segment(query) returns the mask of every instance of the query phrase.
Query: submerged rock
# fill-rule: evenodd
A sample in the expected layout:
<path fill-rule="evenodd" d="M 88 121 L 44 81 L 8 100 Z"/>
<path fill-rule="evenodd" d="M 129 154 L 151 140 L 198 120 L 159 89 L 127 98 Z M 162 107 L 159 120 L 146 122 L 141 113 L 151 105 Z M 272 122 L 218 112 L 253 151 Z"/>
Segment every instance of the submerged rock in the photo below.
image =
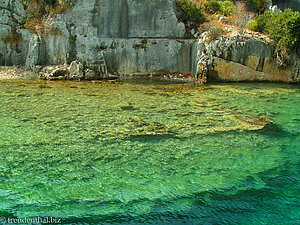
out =
<path fill-rule="evenodd" d="M 174 135 L 173 131 L 171 131 L 170 127 L 166 125 L 156 122 L 152 122 L 150 123 L 143 120 L 131 118 L 128 120 L 130 124 L 129 126 L 131 130 L 125 131 L 126 136 L 136 137 L 143 136 L 157 136 L 170 135 Z"/>
<path fill-rule="evenodd" d="M 249 115 L 236 115 L 238 116 L 234 116 L 234 118 L 247 124 L 256 126 L 260 126 L 262 128 L 270 124 L 273 124 L 273 121 L 266 118 L 253 116 Z"/>
<path fill-rule="evenodd" d="M 135 108 L 131 105 L 127 105 L 123 106 L 120 106 L 121 110 L 132 110 Z"/>

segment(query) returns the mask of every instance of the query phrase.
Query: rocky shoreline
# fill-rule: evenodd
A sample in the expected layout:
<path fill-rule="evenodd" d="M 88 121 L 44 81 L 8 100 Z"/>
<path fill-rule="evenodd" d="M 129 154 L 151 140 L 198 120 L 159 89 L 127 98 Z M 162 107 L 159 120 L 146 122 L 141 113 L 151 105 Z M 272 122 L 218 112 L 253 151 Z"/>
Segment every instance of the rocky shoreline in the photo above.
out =
<path fill-rule="evenodd" d="M 31 79 L 38 78 L 38 75 L 35 73 L 30 71 L 26 71 L 24 66 L 0 66 L 0 79 Z"/>
<path fill-rule="evenodd" d="M 15 78 L 36 77 L 48 80 L 98 80 L 117 79 L 123 77 L 159 77 L 169 80 L 204 83 L 208 81 L 233 82 L 269 82 L 300 83 L 300 57 L 295 53 L 291 53 L 289 57 L 289 63 L 284 66 L 278 64 L 278 55 L 272 41 L 262 34 L 247 31 L 243 34 L 239 33 L 231 21 L 224 17 L 219 17 L 214 23 L 216 27 L 209 26 L 209 30 L 198 31 L 186 29 L 185 24 L 177 18 L 176 0 L 141 1 L 135 0 L 122 1 L 116 0 L 100 0 L 101 4 L 95 0 L 86 1 L 78 0 L 71 9 L 47 20 L 51 25 L 53 31 L 44 36 L 30 31 L 17 26 L 28 13 L 20 1 L 4 1 L 0 2 L 0 9 L 2 13 L 0 27 L 0 65 L 21 65 L 25 67 L 2 67 L 0 78 Z M 164 12 L 162 16 L 156 12 Z M 115 15 L 113 21 L 111 15 Z"/>
<path fill-rule="evenodd" d="M 68 66 L 64 65 L 57 65 L 53 66 L 46 66 L 40 69 L 42 70 L 38 72 L 26 71 L 24 66 L 0 66 L 0 80 L 7 79 L 42 79 L 51 81 L 60 80 L 67 80 L 80 81 L 87 80 L 91 81 L 96 80 L 108 80 L 108 81 L 120 79 L 141 78 L 154 78 L 171 81 L 178 82 L 195 82 L 194 76 L 190 73 L 168 73 L 144 74 L 139 75 L 133 74 L 113 75 L 109 74 L 106 78 L 85 77 L 85 75 L 80 75 L 71 74 Z"/>

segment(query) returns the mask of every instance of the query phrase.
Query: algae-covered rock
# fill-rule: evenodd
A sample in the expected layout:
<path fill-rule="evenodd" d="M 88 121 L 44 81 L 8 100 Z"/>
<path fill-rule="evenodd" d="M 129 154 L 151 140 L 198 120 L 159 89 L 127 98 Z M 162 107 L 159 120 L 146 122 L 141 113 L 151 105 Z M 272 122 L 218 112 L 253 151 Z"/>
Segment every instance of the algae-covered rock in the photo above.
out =
<path fill-rule="evenodd" d="M 273 121 L 262 117 L 258 117 L 249 115 L 236 115 L 238 116 L 234 116 L 234 118 L 242 122 L 250 125 L 259 126 L 262 128 L 268 125 L 273 123 Z"/>
<path fill-rule="evenodd" d="M 123 105 L 125 106 L 120 106 L 121 110 L 133 110 L 134 109 L 133 105 Z"/>

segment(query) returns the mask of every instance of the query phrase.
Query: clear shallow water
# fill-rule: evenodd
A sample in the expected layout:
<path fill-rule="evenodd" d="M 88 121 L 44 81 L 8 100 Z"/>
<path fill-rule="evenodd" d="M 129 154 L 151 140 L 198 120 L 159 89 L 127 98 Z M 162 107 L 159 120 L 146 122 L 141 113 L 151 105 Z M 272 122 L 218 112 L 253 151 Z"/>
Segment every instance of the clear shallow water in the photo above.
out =
<path fill-rule="evenodd" d="M 300 135 L 300 87 L 280 84 L 221 84 L 204 86 L 148 82 L 140 80 L 128 80 L 120 83 L 92 82 L 49 82 L 34 80 L 1 80 L 0 88 L 0 216 L 21 218 L 38 216 L 45 217 L 49 216 L 61 218 L 64 224 L 217 224 L 299 224 L 299 161 Z M 235 118 L 236 115 L 250 115 L 263 117 L 273 120 L 275 124 L 261 130 Z"/>

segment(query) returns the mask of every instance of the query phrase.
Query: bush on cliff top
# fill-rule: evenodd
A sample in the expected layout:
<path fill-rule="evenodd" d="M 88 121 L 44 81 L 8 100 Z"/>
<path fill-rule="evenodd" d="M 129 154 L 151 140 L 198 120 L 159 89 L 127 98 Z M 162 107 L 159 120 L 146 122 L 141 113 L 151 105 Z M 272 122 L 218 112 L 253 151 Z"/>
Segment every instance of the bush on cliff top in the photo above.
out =
<path fill-rule="evenodd" d="M 189 29 L 193 29 L 197 30 L 200 24 L 201 24 L 207 21 L 207 17 L 212 14 L 218 14 L 228 16 L 232 15 L 233 12 L 235 8 L 234 4 L 230 1 L 226 0 L 227 1 L 205 0 L 176 0 L 176 3 L 179 10 L 179 12 L 178 16 L 180 21 L 184 22 L 187 28 Z"/>
<path fill-rule="evenodd" d="M 235 9 L 235 5 L 230 1 L 222 1 L 210 0 L 208 1 L 204 1 L 204 6 L 203 8 L 206 13 L 211 14 L 220 14 L 225 16 L 229 16 L 232 15 L 232 14 Z"/>
<path fill-rule="evenodd" d="M 202 9 L 202 5 L 200 1 L 192 0 L 176 0 L 177 7 L 179 8 L 179 18 L 183 23 L 187 25 L 187 23 L 190 28 L 197 28 L 201 23 L 205 22 L 205 17 L 203 14 Z"/>
<path fill-rule="evenodd" d="M 268 11 L 256 17 L 254 21 L 250 24 L 249 29 L 259 32 L 261 32 L 265 34 L 276 41 L 278 49 L 282 51 L 285 50 L 291 50 L 295 48 L 300 48 L 300 13 L 296 11 L 290 9 L 286 9 L 284 12 L 274 13 L 272 11 Z"/>
<path fill-rule="evenodd" d="M 247 5 L 247 8 L 251 11 L 255 13 L 260 14 L 264 13 L 267 9 L 269 1 L 267 0 L 248 0 L 246 1 Z"/>

